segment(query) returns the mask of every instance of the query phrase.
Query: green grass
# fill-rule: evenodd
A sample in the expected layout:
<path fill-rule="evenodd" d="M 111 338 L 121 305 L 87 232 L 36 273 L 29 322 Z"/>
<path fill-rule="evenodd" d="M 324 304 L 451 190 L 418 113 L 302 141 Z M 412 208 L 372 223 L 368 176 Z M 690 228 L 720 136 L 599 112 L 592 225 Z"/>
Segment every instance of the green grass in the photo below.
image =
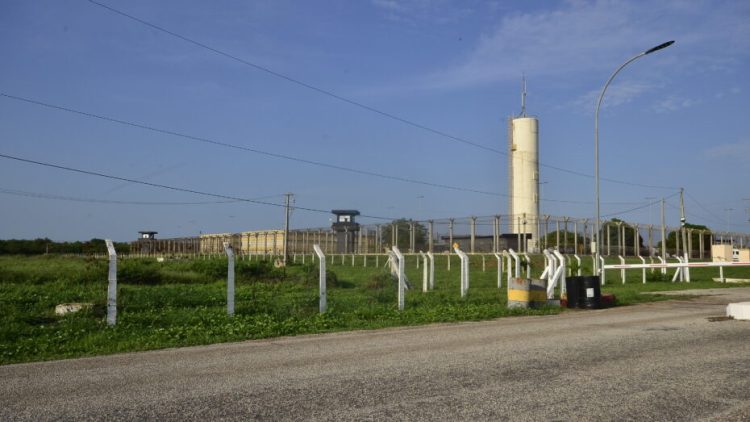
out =
<path fill-rule="evenodd" d="M 108 328 L 105 319 L 107 264 L 105 260 L 50 256 L 32 257 L 0 257 L 0 364 L 34 361 L 312 333 L 498 318 L 506 316 L 555 314 L 563 310 L 556 308 L 509 310 L 506 306 L 506 291 L 497 289 L 496 259 L 492 256 L 486 256 L 484 268 L 480 257 L 472 257 L 470 289 L 466 298 L 460 298 L 459 279 L 460 262 L 454 255 L 449 273 L 445 256 L 436 257 L 436 289 L 425 293 L 421 291 L 422 270 L 416 268 L 416 257 L 407 257 L 406 270 L 413 287 L 406 294 L 405 311 L 397 311 L 397 287 L 381 268 L 375 268 L 373 257 L 368 258 L 368 267 L 363 267 L 362 257 L 358 257 L 354 268 L 349 258 L 329 264 L 328 313 L 318 313 L 317 265 L 292 265 L 285 271 L 276 269 L 268 262 L 237 261 L 236 316 L 226 316 L 226 259 L 198 260 L 177 259 L 159 263 L 152 259 L 126 259 L 118 261 L 118 324 Z M 718 270 L 693 270 L 693 280 L 704 279 L 690 284 L 652 281 L 645 285 L 640 283 L 640 271 L 629 272 L 627 283 L 623 287 L 616 273 L 608 274 L 608 284 L 601 290 L 617 295 L 619 303 L 626 304 L 665 299 L 660 296 L 639 294 L 644 291 L 733 286 L 709 281 Z M 56 304 L 87 301 L 94 304 L 91 309 L 61 317 L 53 315 Z M 734 268 L 726 276 L 750 278 L 750 270 Z M 533 266 L 535 277 L 542 270 L 542 260 L 534 259 Z"/>

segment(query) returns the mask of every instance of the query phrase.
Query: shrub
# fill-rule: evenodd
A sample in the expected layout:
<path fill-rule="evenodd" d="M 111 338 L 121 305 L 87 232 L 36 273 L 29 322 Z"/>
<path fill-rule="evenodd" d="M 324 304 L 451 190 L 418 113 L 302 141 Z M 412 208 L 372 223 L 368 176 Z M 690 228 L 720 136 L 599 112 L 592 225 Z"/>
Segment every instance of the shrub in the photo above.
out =
<path fill-rule="evenodd" d="M 671 281 L 670 275 L 666 274 L 662 274 L 661 271 L 657 270 L 653 272 L 647 272 L 647 276 L 646 277 L 647 281 L 654 282 L 666 282 Z"/>
<path fill-rule="evenodd" d="M 314 286 L 318 284 L 319 280 L 319 267 L 315 264 L 306 264 L 301 266 L 297 275 L 299 282 L 306 286 Z M 326 269 L 326 283 L 327 287 L 339 287 L 339 282 L 337 274 L 331 270 Z"/>
<path fill-rule="evenodd" d="M 193 261 L 190 265 L 191 270 L 197 273 L 205 275 L 215 280 L 218 279 L 226 279 L 228 264 L 226 260 L 220 259 L 210 259 L 208 260 L 199 260 Z"/>
<path fill-rule="evenodd" d="M 268 281 L 272 282 L 284 280 L 285 275 L 283 269 L 275 268 L 270 261 L 258 261 L 252 262 L 244 261 L 240 261 L 236 264 L 235 273 L 238 279 L 249 281 Z"/>
<path fill-rule="evenodd" d="M 386 271 L 380 271 L 369 278 L 366 284 L 366 288 L 374 290 L 382 290 L 391 286 L 395 283 L 392 275 Z"/>
<path fill-rule="evenodd" d="M 118 264 L 118 282 L 130 284 L 153 285 L 160 284 L 163 278 L 159 267 L 156 262 L 140 260 L 126 260 L 121 263 L 123 264 Z"/>

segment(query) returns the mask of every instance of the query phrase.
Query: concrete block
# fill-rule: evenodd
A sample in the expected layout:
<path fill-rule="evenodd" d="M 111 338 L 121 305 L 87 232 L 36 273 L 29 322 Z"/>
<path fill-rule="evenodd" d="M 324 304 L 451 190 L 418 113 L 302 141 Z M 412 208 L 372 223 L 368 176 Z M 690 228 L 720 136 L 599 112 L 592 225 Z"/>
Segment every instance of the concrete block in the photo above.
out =
<path fill-rule="evenodd" d="M 69 313 L 73 313 L 78 312 L 84 309 L 88 309 L 92 308 L 93 304 L 91 303 L 67 303 L 65 304 L 60 304 L 56 306 L 55 310 L 55 314 L 60 316 L 65 315 Z"/>
<path fill-rule="evenodd" d="M 737 320 L 750 320 L 750 302 L 742 302 L 738 303 L 732 303 L 727 306 L 727 316 L 732 317 Z"/>

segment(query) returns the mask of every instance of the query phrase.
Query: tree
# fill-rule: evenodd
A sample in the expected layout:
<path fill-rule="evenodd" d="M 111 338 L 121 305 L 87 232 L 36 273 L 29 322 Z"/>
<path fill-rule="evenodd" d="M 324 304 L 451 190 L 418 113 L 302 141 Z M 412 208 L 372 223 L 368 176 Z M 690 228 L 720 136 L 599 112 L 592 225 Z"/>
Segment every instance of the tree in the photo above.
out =
<path fill-rule="evenodd" d="M 426 249 L 428 236 L 427 229 L 424 225 L 416 221 L 401 218 L 393 221 L 389 224 L 383 226 L 382 233 L 383 245 L 392 246 L 393 242 L 394 227 L 397 227 L 398 239 L 397 247 L 402 250 L 407 251 L 410 247 L 410 234 L 413 226 L 414 231 L 415 245 L 415 251 Z"/>
<path fill-rule="evenodd" d="M 563 230 L 559 230 L 559 246 L 562 253 L 569 253 L 575 250 L 574 246 L 576 240 L 576 236 L 575 232 Z M 558 231 L 553 231 L 548 233 L 542 240 L 542 247 L 551 248 L 557 247 Z M 589 243 L 589 239 L 584 233 L 578 233 L 577 237 L 578 243 L 578 251 L 585 251 Z M 562 251 L 566 244 L 568 248 L 568 251 Z"/>
<path fill-rule="evenodd" d="M 625 246 L 633 248 L 635 244 L 634 240 L 635 232 L 634 227 L 617 218 L 614 218 L 606 222 L 601 227 L 601 238 L 604 239 L 601 243 L 600 248 L 601 251 L 606 251 L 606 245 L 609 244 L 611 249 L 613 247 L 617 248 L 618 244 L 618 240 L 622 243 L 621 235 L 624 225 L 625 229 Z M 638 234 L 638 244 L 640 248 L 644 247 L 643 237 Z M 609 242 L 606 241 L 607 231 L 607 226 L 611 227 L 609 230 Z"/>
<path fill-rule="evenodd" d="M 107 250 L 104 239 L 92 239 L 88 241 L 62 242 L 55 242 L 47 238 L 39 238 L 32 240 L 22 240 L 16 239 L 0 240 L 0 255 L 33 255 L 49 253 L 84 254 L 106 254 Z M 128 244 L 115 242 L 115 247 L 118 253 L 123 253 L 128 251 Z"/>
<path fill-rule="evenodd" d="M 700 246 L 700 241 L 701 231 L 703 231 L 704 240 L 703 238 L 704 251 L 710 250 L 711 244 L 711 240 L 712 231 L 706 226 L 687 223 L 685 225 L 685 229 L 692 229 L 690 242 L 692 243 L 692 250 L 699 250 Z M 678 235 L 680 235 L 680 230 L 675 230 L 668 232 L 666 246 L 667 244 L 667 250 L 676 250 L 676 240 Z M 658 248 L 661 248 L 662 241 L 658 243 Z M 679 242 L 682 242 L 681 238 Z"/>

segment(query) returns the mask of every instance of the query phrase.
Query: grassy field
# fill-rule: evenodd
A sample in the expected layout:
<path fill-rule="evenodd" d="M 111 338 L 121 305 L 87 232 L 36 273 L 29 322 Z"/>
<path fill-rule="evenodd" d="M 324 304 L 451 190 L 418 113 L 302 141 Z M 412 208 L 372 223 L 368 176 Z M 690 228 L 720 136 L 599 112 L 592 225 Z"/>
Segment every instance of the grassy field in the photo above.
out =
<path fill-rule="evenodd" d="M 497 288 L 496 259 L 487 255 L 484 265 L 479 257 L 472 257 L 470 289 L 466 298 L 459 297 L 459 261 L 455 255 L 447 272 L 447 257 L 436 258 L 436 290 L 425 293 L 421 291 L 421 270 L 416 268 L 416 257 L 407 257 L 407 273 L 413 288 L 407 292 L 404 312 L 397 311 L 397 287 L 382 268 L 375 268 L 373 257 L 365 268 L 360 257 L 352 267 L 350 258 L 329 264 L 328 312 L 321 315 L 318 311 L 317 266 L 296 264 L 282 271 L 263 261 L 237 261 L 236 315 L 226 316 L 226 259 L 197 260 L 177 259 L 160 263 L 153 259 L 127 259 L 118 261 L 118 324 L 109 328 L 105 321 L 107 260 L 52 256 L 0 257 L 0 364 L 45 360 L 290 335 L 444 322 L 479 320 L 508 316 L 554 314 L 564 310 L 553 307 L 531 310 L 509 310 L 506 306 L 506 290 Z M 660 296 L 639 294 L 645 291 L 734 286 L 709 281 L 719 273 L 716 269 L 692 270 L 693 283 L 672 283 L 649 271 L 649 284 L 642 285 L 640 271 L 631 271 L 624 286 L 619 279 L 619 271 L 608 273 L 603 292 L 617 294 L 619 305 L 664 299 Z M 91 309 L 60 317 L 54 314 L 55 305 L 72 302 L 94 303 Z M 727 277 L 750 278 L 750 269 L 733 268 L 725 271 Z M 535 276 L 542 270 L 541 260 L 534 260 L 533 266 Z"/>

